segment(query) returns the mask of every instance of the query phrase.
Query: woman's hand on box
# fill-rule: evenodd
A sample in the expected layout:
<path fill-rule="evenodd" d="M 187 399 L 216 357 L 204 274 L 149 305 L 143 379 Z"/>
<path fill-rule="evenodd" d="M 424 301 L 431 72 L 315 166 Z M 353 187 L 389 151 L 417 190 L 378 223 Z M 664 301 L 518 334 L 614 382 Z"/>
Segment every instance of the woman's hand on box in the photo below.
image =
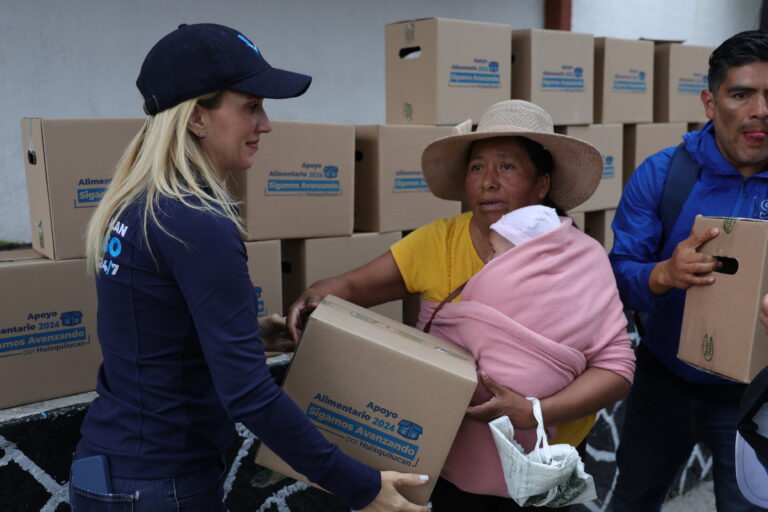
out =
<path fill-rule="evenodd" d="M 287 330 L 290 337 L 297 345 L 301 337 L 301 332 L 304 328 L 308 317 L 318 306 L 326 294 L 315 288 L 310 287 L 302 293 L 300 297 L 294 302 L 290 306 L 286 319 Z"/>
<path fill-rule="evenodd" d="M 296 343 L 289 335 L 286 323 L 286 318 L 274 313 L 270 315 L 259 319 L 260 335 L 266 352 L 290 352 L 294 351 L 296 347 Z"/>
<path fill-rule="evenodd" d="M 417 505 L 410 502 L 398 492 L 397 487 L 406 486 L 415 486 L 422 485 L 428 481 L 428 476 L 408 473 L 402 473 L 391 471 L 381 471 L 381 490 L 371 503 L 359 512 L 428 512 L 429 508 L 426 506 Z"/>

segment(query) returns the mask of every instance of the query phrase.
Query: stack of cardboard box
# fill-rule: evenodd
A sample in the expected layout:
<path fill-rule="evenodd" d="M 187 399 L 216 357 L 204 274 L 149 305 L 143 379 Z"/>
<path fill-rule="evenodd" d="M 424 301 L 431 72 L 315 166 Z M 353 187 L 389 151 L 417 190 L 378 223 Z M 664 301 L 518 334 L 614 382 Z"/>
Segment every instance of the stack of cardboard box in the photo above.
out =
<path fill-rule="evenodd" d="M 513 68 L 513 84 L 512 97 L 525 99 L 541 105 L 553 116 L 557 132 L 587 141 L 600 151 L 604 160 L 603 176 L 598 188 L 590 199 L 569 212 L 577 225 L 603 243 L 608 252 L 613 246 L 613 238 L 610 226 L 624 186 L 630 175 L 645 158 L 666 147 L 677 145 L 688 129 L 697 129 L 706 120 L 699 96 L 702 89 L 706 88 L 707 60 L 712 48 L 691 46 L 667 42 L 656 44 L 652 41 L 619 39 L 552 30 L 516 30 L 512 32 Z"/>

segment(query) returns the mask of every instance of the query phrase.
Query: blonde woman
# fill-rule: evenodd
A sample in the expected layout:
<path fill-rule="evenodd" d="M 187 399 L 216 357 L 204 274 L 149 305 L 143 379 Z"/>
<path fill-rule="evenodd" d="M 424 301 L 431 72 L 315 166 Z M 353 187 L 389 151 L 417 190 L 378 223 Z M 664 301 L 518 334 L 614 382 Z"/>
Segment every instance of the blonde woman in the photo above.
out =
<path fill-rule="evenodd" d="M 395 490 L 395 485 L 418 485 L 427 477 L 376 471 L 347 457 L 323 437 L 272 380 L 266 365 L 236 205 L 223 184 L 230 171 L 251 168 L 263 134 L 272 130 L 262 98 L 287 98 L 304 94 L 312 79 L 308 76 L 272 68 L 251 41 L 233 29 L 213 24 L 183 25 L 159 41 L 146 56 L 137 83 L 148 119 L 124 154 L 111 185 L 93 217 L 87 235 L 88 265 L 97 275 L 99 337 L 104 359 L 98 378 L 98 394 L 83 423 L 72 467 L 70 494 L 73 510 L 125 510 L 159 512 L 169 510 L 223 511 L 223 454 L 234 439 L 234 421 L 242 422 L 293 467 L 356 509 L 422 511 L 427 508 L 410 504 Z"/>

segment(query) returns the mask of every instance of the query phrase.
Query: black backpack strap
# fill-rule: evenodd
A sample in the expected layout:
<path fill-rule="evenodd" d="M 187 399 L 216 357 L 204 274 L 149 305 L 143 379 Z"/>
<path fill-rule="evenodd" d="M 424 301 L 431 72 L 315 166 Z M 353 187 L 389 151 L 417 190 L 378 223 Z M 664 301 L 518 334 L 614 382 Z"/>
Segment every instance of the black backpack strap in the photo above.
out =
<path fill-rule="evenodd" d="M 658 210 L 658 214 L 662 224 L 662 232 L 658 249 L 659 253 L 669 239 L 674 225 L 678 218 L 683 206 L 700 174 L 701 168 L 685 147 L 685 142 L 681 142 L 676 148 L 671 159 L 668 173 Z M 631 317 L 640 338 L 644 338 L 645 332 L 640 312 L 634 311 Z"/>
<path fill-rule="evenodd" d="M 675 223 L 681 211 L 683 206 L 700 174 L 700 167 L 687 150 L 683 141 L 676 147 L 671 160 L 668 174 L 658 211 L 662 226 L 662 237 L 659 249 L 668 241 Z"/>

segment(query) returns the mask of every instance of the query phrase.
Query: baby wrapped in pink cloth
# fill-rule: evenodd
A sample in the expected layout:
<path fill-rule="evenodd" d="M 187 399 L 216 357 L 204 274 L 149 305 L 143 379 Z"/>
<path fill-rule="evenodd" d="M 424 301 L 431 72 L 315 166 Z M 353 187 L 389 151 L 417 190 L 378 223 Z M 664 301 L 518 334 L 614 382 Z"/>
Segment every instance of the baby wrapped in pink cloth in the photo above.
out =
<path fill-rule="evenodd" d="M 493 240 L 499 243 L 498 234 L 510 242 L 511 249 L 497 255 L 465 285 L 459 302 L 446 304 L 433 319 L 430 333 L 469 349 L 474 355 L 479 370 L 485 371 L 492 379 L 524 396 L 543 398 L 558 392 L 569 384 L 589 366 L 616 372 L 631 383 L 634 371 L 634 355 L 626 328 L 626 321 L 609 261 L 603 247 L 596 241 L 574 227 L 570 218 L 558 218 L 553 209 L 538 205 L 518 209 L 506 215 L 491 227 Z M 488 424 L 464 418 L 441 475 L 465 491 L 478 494 L 508 496 L 500 462 Z M 532 449 L 536 439 L 535 429 L 526 430 L 518 429 L 514 436 L 527 452 Z M 480 383 L 472 400 L 472 405 L 483 403 L 493 397 Z"/>

